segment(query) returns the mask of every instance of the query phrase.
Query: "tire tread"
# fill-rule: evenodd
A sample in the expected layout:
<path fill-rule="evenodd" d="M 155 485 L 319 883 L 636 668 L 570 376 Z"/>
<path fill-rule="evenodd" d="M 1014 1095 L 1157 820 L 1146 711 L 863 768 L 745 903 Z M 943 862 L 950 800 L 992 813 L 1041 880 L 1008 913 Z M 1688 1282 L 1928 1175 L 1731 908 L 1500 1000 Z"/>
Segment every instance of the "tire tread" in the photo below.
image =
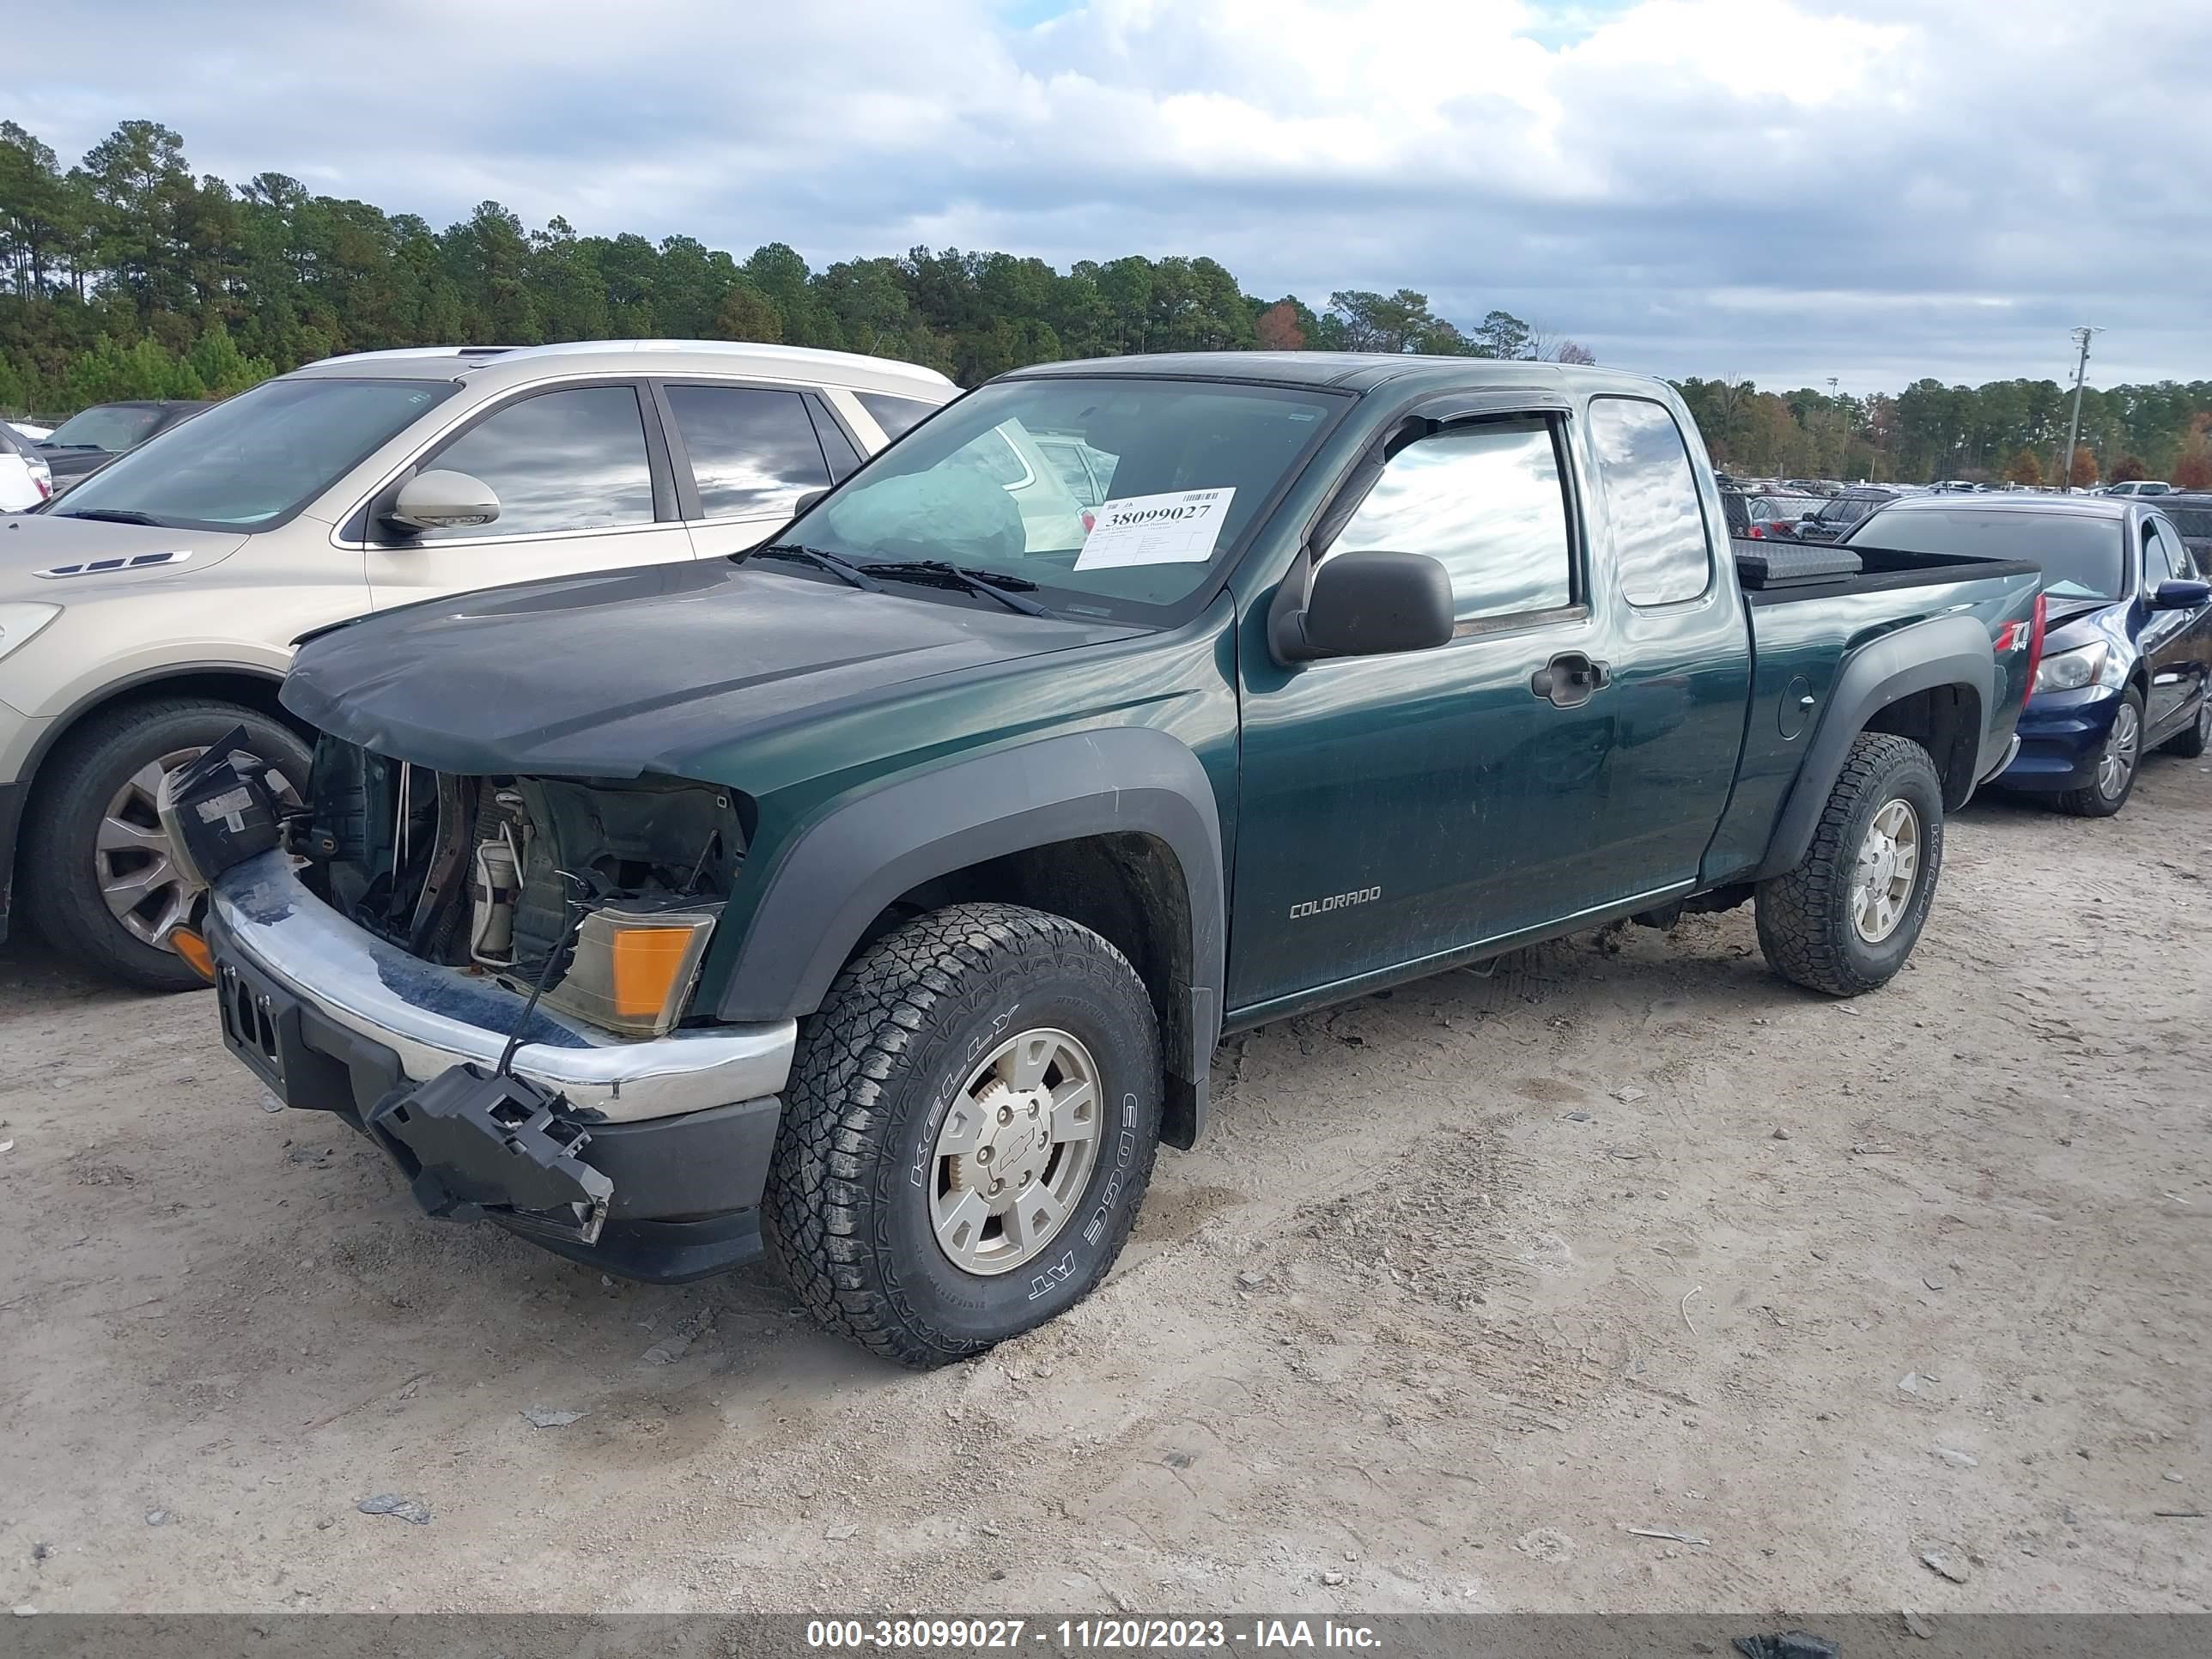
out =
<path fill-rule="evenodd" d="M 1917 765 L 1935 779 L 1933 763 L 1923 747 L 1911 739 L 1888 733 L 1863 732 L 1855 738 L 1818 823 L 1806 855 L 1794 870 L 1760 884 L 1756 899 L 1756 929 L 1763 955 L 1777 973 L 1796 983 L 1836 997 L 1856 996 L 1887 981 L 1869 977 L 1850 962 L 1841 932 L 1850 925 L 1845 908 L 1857 848 L 1848 842 L 1847 830 L 1856 810 L 1869 795 L 1888 787 L 1900 772 Z M 1940 838 L 1941 824 L 1928 826 Z"/>
<path fill-rule="evenodd" d="M 1100 935 L 1064 917 L 1004 902 L 967 902 L 927 913 L 876 941 L 841 970 L 818 1013 L 803 1025 L 763 1204 L 763 1229 L 772 1254 L 808 1310 L 825 1329 L 900 1364 L 922 1369 L 983 1351 L 990 1343 L 940 1337 L 929 1331 L 872 1259 L 879 1247 L 868 1233 L 873 1178 L 888 1155 L 892 1117 L 882 1085 L 934 1028 L 935 1010 L 1012 957 L 1033 954 L 1098 958 L 1140 987 L 1125 957 Z M 1141 1149 L 1121 1214 L 1133 1220 L 1149 1182 L 1158 1146 L 1155 1135 Z M 1077 1294 L 1087 1294 L 1110 1267 L 1127 1235 L 1127 1221 Z"/>

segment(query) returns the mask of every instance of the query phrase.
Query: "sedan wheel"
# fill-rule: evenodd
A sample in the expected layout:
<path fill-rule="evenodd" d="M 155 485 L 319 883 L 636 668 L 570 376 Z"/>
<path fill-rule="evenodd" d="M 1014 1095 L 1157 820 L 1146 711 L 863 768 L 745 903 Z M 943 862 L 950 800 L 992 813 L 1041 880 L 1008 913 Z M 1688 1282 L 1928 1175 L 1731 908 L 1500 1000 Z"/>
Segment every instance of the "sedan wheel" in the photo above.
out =
<path fill-rule="evenodd" d="M 2098 763 L 2095 787 L 2104 799 L 2117 801 L 2126 795 L 2140 757 L 2141 719 L 2132 702 L 2124 702 L 2115 714 L 2112 727 Z"/>

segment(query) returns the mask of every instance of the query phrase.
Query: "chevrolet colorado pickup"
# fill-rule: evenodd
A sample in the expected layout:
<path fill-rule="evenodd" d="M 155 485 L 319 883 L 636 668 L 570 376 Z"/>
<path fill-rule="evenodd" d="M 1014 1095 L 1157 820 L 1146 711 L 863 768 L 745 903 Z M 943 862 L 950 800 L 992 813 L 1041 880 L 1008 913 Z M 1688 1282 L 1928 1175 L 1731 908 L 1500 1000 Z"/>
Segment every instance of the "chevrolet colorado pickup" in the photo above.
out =
<path fill-rule="evenodd" d="M 1833 996 L 1869 992 L 1899 970 L 1934 902 L 1947 815 L 2006 763 L 2038 647 L 2039 573 L 2025 562 L 1729 543 L 1711 470 L 1684 406 L 1663 384 L 1618 373 L 1517 362 L 1237 353 L 1048 365 L 1005 375 L 932 416 L 749 555 L 438 599 L 327 631 L 301 647 L 283 698 L 321 737 L 302 810 L 289 811 L 223 744 L 163 796 L 164 821 L 213 887 L 204 939 L 228 1046 L 289 1107 L 336 1111 L 386 1151 L 430 1214 L 489 1220 L 610 1273 L 675 1280 L 772 1254 L 824 1324 L 893 1360 L 926 1366 L 973 1353 L 1059 1314 L 1097 1284 L 1127 1237 L 1162 1142 L 1188 1147 L 1206 1127 L 1209 1060 L 1221 1035 L 1623 917 L 1653 923 L 1753 901 L 1765 955 L 1785 978 Z M 1039 436 L 1084 444 L 1104 498 L 1061 501 Z"/>

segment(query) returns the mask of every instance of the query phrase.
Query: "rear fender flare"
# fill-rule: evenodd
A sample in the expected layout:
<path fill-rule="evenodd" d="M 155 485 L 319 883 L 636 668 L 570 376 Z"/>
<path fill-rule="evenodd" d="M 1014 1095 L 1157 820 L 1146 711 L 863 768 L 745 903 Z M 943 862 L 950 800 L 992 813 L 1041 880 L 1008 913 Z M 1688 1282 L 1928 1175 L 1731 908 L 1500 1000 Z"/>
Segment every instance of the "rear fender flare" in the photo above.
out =
<path fill-rule="evenodd" d="M 1196 755 L 1177 738 L 1152 727 L 1061 735 L 897 779 L 836 806 L 800 832 L 777 854 L 718 1002 L 717 1018 L 735 1022 L 801 1018 L 819 1009 L 836 975 L 875 919 L 911 889 L 995 858 L 1093 836 L 1136 833 L 1157 838 L 1179 864 L 1189 917 L 1188 1042 L 1169 1055 L 1168 1070 L 1193 1092 L 1182 1104 L 1192 1137 L 1203 1121 L 1207 1067 L 1219 1034 L 1225 957 L 1226 904 L 1222 836 L 1213 787 Z"/>
<path fill-rule="evenodd" d="M 1853 742 L 1886 708 L 1907 696 L 1942 687 L 1960 687 L 1974 695 L 1983 729 L 1976 733 L 1977 744 L 1985 741 L 1988 714 L 1993 704 L 1995 666 L 1990 638 L 1984 623 L 1968 615 L 1952 615 L 1916 623 L 1870 641 L 1845 658 L 1761 864 L 1753 878 L 1759 880 L 1793 870 L 1804 857 Z M 1940 770 L 1946 757 L 1935 757 Z"/>

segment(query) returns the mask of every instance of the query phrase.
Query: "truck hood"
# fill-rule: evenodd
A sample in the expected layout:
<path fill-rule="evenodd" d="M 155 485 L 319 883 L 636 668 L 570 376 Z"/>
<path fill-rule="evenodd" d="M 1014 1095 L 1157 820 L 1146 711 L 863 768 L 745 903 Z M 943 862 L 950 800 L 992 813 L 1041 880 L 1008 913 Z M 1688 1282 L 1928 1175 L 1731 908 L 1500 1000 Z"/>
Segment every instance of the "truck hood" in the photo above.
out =
<path fill-rule="evenodd" d="M 1128 636 L 1142 630 L 1123 624 L 1041 618 L 907 588 L 874 593 L 761 565 L 709 560 L 527 583 L 410 605 L 313 636 L 301 648 L 282 696 L 287 708 L 319 728 L 370 750 L 445 772 L 629 778 L 647 771 L 684 777 L 732 738 L 896 696 L 920 679 Z"/>
<path fill-rule="evenodd" d="M 175 580 L 204 570 L 243 545 L 248 538 L 241 532 L 176 530 L 64 516 L 46 512 L 0 516 L 0 599 L 69 603 L 70 595 L 106 589 L 118 583 Z"/>

